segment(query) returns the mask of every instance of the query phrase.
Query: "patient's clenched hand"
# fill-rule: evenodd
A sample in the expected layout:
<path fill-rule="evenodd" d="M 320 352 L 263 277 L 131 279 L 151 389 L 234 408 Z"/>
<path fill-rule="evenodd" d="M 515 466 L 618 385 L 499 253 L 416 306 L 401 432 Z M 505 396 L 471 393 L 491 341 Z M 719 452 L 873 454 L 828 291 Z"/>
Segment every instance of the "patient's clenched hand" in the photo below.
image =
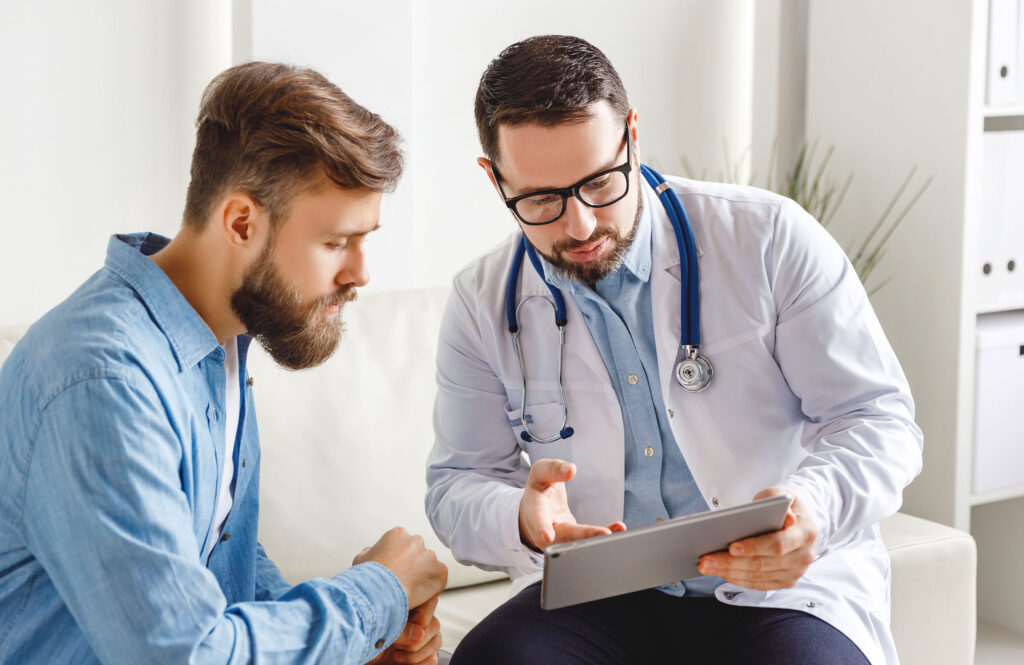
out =
<path fill-rule="evenodd" d="M 442 591 L 446 585 L 448 572 L 446 566 L 438 561 L 434 552 L 426 548 L 422 537 L 418 535 L 414 536 L 401 527 L 395 527 L 387 532 L 376 544 L 363 550 L 353 561 L 353 565 L 371 561 L 377 562 L 391 570 L 398 579 L 405 592 L 410 608 L 417 608 Z"/>
<path fill-rule="evenodd" d="M 442 645 L 439 620 L 434 616 L 439 596 L 435 596 L 411 612 L 408 622 L 397 640 L 375 660 L 371 661 L 373 665 L 390 665 L 394 664 L 411 665 L 435 665 L 438 661 L 437 653 Z"/>

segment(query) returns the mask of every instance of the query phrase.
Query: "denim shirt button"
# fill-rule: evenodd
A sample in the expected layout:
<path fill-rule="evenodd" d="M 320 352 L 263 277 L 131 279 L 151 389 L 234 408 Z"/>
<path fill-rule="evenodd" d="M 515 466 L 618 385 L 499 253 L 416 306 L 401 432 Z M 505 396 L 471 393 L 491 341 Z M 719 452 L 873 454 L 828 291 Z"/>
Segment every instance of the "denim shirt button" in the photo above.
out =
<path fill-rule="evenodd" d="M 375 648 L 379 650 L 380 649 L 384 646 L 384 642 L 385 643 L 383 639 L 378 639 L 375 644 Z"/>

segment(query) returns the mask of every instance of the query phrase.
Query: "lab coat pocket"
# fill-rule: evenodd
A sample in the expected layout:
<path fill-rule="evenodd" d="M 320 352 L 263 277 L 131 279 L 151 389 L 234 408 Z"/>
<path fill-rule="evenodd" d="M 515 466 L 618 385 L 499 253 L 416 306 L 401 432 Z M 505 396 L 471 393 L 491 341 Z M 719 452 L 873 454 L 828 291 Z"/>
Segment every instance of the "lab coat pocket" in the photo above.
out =
<path fill-rule="evenodd" d="M 530 458 L 531 463 L 543 458 L 554 458 L 571 460 L 572 438 L 560 438 L 550 442 L 544 442 L 540 439 L 549 439 L 558 436 L 563 429 L 570 426 L 565 417 L 565 410 L 561 401 L 527 405 L 524 413 L 518 408 L 506 408 L 506 416 L 520 446 Z"/>

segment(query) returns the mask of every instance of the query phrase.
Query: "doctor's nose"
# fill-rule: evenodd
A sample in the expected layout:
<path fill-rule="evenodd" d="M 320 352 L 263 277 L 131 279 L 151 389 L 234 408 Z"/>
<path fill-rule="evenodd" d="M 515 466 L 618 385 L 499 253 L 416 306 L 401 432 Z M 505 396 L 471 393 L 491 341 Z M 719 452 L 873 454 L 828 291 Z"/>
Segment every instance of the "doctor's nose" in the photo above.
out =
<path fill-rule="evenodd" d="M 566 203 L 566 209 L 562 218 L 566 233 L 575 240 L 583 241 L 589 239 L 597 226 L 597 222 L 594 210 L 574 197 L 569 197 Z"/>

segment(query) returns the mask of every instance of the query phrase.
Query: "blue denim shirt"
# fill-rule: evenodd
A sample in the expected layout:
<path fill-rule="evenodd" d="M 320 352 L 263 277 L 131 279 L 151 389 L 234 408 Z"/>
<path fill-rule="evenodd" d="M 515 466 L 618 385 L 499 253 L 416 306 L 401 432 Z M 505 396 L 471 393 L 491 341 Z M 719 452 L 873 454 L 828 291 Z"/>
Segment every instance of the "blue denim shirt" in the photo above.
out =
<path fill-rule="evenodd" d="M 709 510 L 672 433 L 661 391 L 655 342 L 650 281 L 652 266 L 652 205 L 659 205 L 644 183 L 643 187 L 644 204 L 635 239 L 619 267 L 595 285 L 595 290 L 570 281 L 543 262 L 546 274 L 552 284 L 572 295 L 580 309 L 603 360 L 621 408 L 625 435 L 624 521 L 629 528 Z M 702 576 L 660 588 L 673 595 L 713 595 L 713 589 L 724 581 L 720 577 Z"/>
<path fill-rule="evenodd" d="M 377 563 L 361 564 L 330 579 L 315 579 L 291 588 L 257 542 L 259 449 L 252 394 L 244 369 L 249 337 L 238 337 L 242 402 L 236 446 L 234 502 L 222 533 L 207 562 L 200 556 L 214 532 L 214 514 L 224 455 L 225 354 L 212 332 L 158 266 L 147 257 L 169 241 L 152 233 L 112 237 L 105 266 L 65 301 L 32 326 L 0 371 L 0 662 L 24 665 L 60 663 L 364 663 L 397 638 L 407 619 L 407 599 L 395 575 Z"/>

